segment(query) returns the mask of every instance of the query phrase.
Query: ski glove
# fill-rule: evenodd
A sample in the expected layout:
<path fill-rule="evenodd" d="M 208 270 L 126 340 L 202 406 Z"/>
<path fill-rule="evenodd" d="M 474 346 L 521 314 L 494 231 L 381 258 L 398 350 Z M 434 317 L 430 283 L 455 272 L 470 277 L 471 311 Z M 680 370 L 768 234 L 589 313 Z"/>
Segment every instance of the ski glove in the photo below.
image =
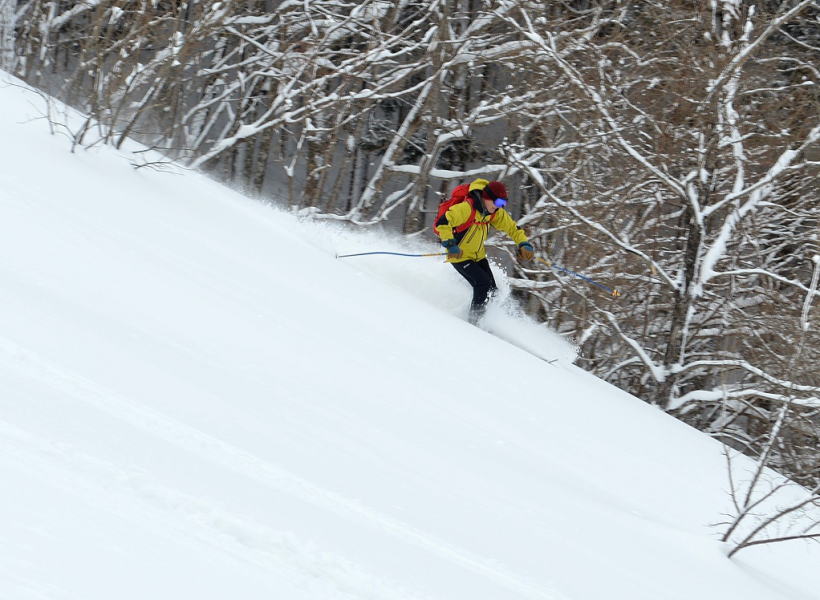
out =
<path fill-rule="evenodd" d="M 448 259 L 456 260 L 460 259 L 463 255 L 463 251 L 459 247 L 456 240 L 452 239 L 441 242 L 443 246 L 447 249 L 448 255 Z"/>
<path fill-rule="evenodd" d="M 519 259 L 523 261 L 529 261 L 533 259 L 534 255 L 534 249 L 532 245 L 528 242 L 521 242 L 518 246 L 519 249 L 518 254 Z"/>

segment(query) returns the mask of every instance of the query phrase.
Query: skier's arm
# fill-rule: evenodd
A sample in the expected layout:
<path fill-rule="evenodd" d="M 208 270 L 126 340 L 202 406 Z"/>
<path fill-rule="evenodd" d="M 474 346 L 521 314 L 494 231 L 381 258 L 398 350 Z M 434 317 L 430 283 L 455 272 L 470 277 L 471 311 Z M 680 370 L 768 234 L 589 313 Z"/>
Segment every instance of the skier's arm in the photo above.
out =
<path fill-rule="evenodd" d="M 494 217 L 491 222 L 493 227 L 505 233 L 518 245 L 529 241 L 523 229 L 519 228 L 516 223 L 505 209 L 499 208 L 496 212 Z"/>

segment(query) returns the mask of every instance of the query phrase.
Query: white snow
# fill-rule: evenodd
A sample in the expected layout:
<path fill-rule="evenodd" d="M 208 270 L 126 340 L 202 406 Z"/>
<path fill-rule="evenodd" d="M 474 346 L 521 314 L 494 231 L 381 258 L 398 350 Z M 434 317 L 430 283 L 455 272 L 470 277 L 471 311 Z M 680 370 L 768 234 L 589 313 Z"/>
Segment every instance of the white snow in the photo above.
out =
<path fill-rule="evenodd" d="M 748 549 L 729 561 L 714 526 L 730 506 L 721 447 L 707 437 L 575 367 L 572 345 L 503 307 L 493 307 L 491 327 L 558 362 L 552 365 L 463 321 L 470 290 L 453 269 L 436 258 L 364 257 L 337 261 L 335 253 L 375 250 L 436 252 L 432 239 L 409 243 L 379 232 L 351 233 L 336 225 L 313 225 L 243 197 L 199 175 L 175 168 L 169 173 L 129 167 L 128 152 L 101 147 L 70 154 L 66 140 L 49 134 L 38 95 L 0 83 L 0 510 L 0 599 L 299 599 L 806 600 L 820 598 L 820 546 L 800 541 Z"/>

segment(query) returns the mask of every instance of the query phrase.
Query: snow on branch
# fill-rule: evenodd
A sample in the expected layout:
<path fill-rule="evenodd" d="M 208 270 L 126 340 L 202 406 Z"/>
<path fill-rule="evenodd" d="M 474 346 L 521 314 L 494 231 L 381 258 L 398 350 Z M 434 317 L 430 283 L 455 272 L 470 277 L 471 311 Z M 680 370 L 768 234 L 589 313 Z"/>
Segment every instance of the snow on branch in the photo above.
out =
<path fill-rule="evenodd" d="M 547 32 L 548 40 L 536 32 L 526 12 L 522 11 L 523 20 L 527 23 L 525 28 L 511 18 L 505 20 L 534 43 L 538 49 L 551 59 L 580 91 L 586 95 L 601 116 L 618 143 L 629 155 L 682 198 L 688 201 L 693 201 L 683 184 L 663 170 L 654 165 L 650 159 L 645 156 L 623 137 L 620 127 L 608 108 L 607 103 L 595 89 L 584 81 L 581 73 L 566 60 L 558 49 L 555 42 L 555 37 Z M 700 208 L 696 206 L 696 213 L 700 215 Z"/>
<path fill-rule="evenodd" d="M 693 403 L 706 402 L 711 403 L 718 402 L 724 399 L 751 398 L 760 398 L 780 403 L 788 403 L 809 408 L 820 408 L 820 397 L 814 396 L 803 398 L 796 398 L 792 395 L 774 393 L 752 388 L 732 389 L 727 386 L 706 390 L 694 390 L 676 398 L 671 399 L 668 405 L 668 410 L 678 410 L 687 405 Z"/>
<path fill-rule="evenodd" d="M 673 372 L 683 372 L 687 370 L 703 366 L 711 366 L 734 367 L 740 368 L 765 380 L 771 383 L 791 390 L 816 393 L 820 394 L 820 387 L 816 386 L 808 386 L 795 384 L 794 382 L 783 380 L 770 375 L 764 371 L 742 360 L 696 360 L 676 368 Z"/>
<path fill-rule="evenodd" d="M 650 266 L 654 273 L 658 273 L 670 288 L 679 290 L 680 284 L 676 281 L 654 260 L 643 252 L 619 238 L 607 228 L 587 218 L 572 206 L 555 195 L 547 186 L 541 173 L 530 165 L 513 159 L 513 163 L 530 177 L 536 183 L 543 194 L 551 199 L 554 203 L 570 212 L 576 218 L 586 225 L 598 231 L 625 251 L 639 257 Z"/>
<path fill-rule="evenodd" d="M 752 57 L 754 53 L 762 44 L 766 40 L 783 25 L 792 18 L 809 6 L 816 5 L 816 0 L 803 0 L 781 15 L 770 21 L 766 28 L 756 39 L 749 43 L 737 54 L 733 58 L 723 69 L 716 79 L 714 79 L 710 86 L 709 91 L 711 95 L 721 88 L 733 75 L 737 71 Z"/>
<path fill-rule="evenodd" d="M 799 289 L 807 293 L 807 296 L 811 297 L 816 295 L 820 296 L 820 291 L 815 288 L 808 287 L 798 280 L 786 278 L 768 270 L 762 269 L 731 269 L 733 270 L 711 272 L 710 279 L 722 277 L 742 275 L 758 275 L 768 277 Z"/>
<path fill-rule="evenodd" d="M 635 340 L 624 333 L 621 328 L 616 317 L 611 313 L 604 310 L 599 310 L 607 319 L 612 327 L 617 333 L 632 349 L 640 360 L 649 371 L 657 382 L 664 382 L 671 372 L 653 361 L 644 348 Z"/>
<path fill-rule="evenodd" d="M 84 0 L 86 1 L 74 3 L 72 8 L 46 21 L 44 33 L 50 31 L 57 30 L 76 17 L 84 13 L 91 11 L 108 0 Z"/>
<path fill-rule="evenodd" d="M 703 287 L 707 282 L 718 274 L 715 270 L 716 264 L 726 252 L 728 242 L 741 221 L 758 207 L 770 194 L 772 190 L 772 183 L 791 165 L 794 160 L 804 149 L 813 144 L 820 138 L 820 126 L 815 126 L 798 148 L 791 148 L 783 151 L 777 161 L 769 169 L 765 176 L 753 186 L 748 199 L 730 213 L 723 223 L 718 234 L 706 252 L 703 258 L 700 280 L 694 291 L 695 296 L 700 296 L 703 292 Z"/>

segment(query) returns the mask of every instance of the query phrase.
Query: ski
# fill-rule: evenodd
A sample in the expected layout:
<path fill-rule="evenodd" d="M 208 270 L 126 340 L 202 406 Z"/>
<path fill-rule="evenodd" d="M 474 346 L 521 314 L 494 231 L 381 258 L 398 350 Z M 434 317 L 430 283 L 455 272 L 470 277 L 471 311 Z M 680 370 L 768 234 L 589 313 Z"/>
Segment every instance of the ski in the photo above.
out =
<path fill-rule="evenodd" d="M 541 355 L 537 352 L 523 345 L 522 344 L 492 330 L 480 326 L 476 323 L 476 327 L 498 339 L 516 347 L 517 348 L 526 352 L 534 357 L 539 359 L 553 366 L 557 366 L 558 358 L 547 358 Z"/>

